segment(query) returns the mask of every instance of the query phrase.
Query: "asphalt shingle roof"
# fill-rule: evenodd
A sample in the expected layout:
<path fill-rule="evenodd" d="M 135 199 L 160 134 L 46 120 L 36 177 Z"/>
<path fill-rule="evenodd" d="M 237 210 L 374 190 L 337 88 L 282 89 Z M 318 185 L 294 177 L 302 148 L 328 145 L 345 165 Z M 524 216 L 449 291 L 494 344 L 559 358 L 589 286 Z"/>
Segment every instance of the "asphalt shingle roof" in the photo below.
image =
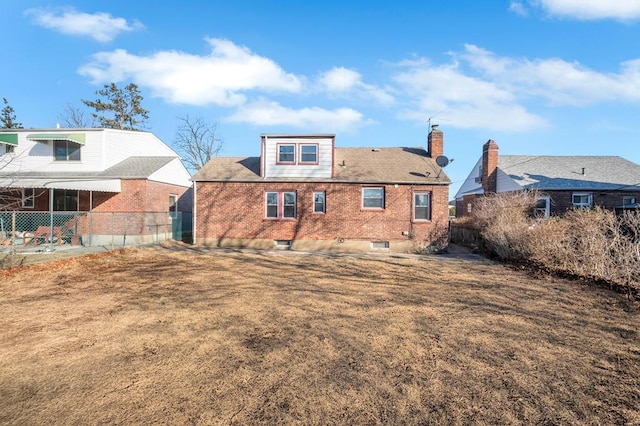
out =
<path fill-rule="evenodd" d="M 266 181 L 319 181 L 385 183 L 446 184 L 451 182 L 443 170 L 436 164 L 434 159 L 427 156 L 426 150 L 419 148 L 401 148 L 335 148 L 334 155 L 334 178 L 330 179 L 322 178 L 271 178 Z M 193 181 L 263 181 L 259 174 L 260 166 L 260 157 L 219 157 L 211 160 L 193 177 Z"/>
<path fill-rule="evenodd" d="M 508 175 L 521 187 L 551 190 L 576 189 L 611 190 L 629 186 L 640 186 L 640 166 L 619 156 L 539 156 L 499 155 L 498 160 L 498 166 L 500 170 Z"/>

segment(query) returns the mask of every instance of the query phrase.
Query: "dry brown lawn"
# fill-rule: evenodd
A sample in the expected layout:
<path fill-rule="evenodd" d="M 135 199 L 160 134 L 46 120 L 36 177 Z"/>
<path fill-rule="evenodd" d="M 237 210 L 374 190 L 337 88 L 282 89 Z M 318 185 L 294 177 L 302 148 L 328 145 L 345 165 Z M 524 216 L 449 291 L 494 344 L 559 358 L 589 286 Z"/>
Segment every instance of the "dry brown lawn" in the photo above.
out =
<path fill-rule="evenodd" d="M 210 251 L 178 246 L 117 251 L 0 272 L 0 424 L 41 424 L 493 424 L 640 424 L 640 308 L 620 295 L 587 284 L 546 277 L 533 277 L 487 261 L 442 257 L 368 257 Z"/>

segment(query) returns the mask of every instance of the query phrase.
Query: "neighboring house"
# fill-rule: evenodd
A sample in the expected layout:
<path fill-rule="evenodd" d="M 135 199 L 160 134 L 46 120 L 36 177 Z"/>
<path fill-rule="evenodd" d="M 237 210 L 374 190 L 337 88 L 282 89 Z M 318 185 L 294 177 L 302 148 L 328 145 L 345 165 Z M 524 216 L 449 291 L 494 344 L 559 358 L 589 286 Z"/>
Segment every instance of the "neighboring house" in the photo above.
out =
<path fill-rule="evenodd" d="M 261 134 L 260 157 L 236 158 L 223 157 L 211 159 L 193 178 L 195 199 L 194 218 L 195 244 L 210 246 L 272 248 L 276 247 L 306 250 L 367 251 L 373 249 L 396 251 L 413 251 L 446 236 L 448 216 L 448 189 L 450 181 L 435 159 L 443 154 L 443 133 L 434 125 L 428 139 L 428 148 L 335 148 L 335 135 L 289 135 Z"/>
<path fill-rule="evenodd" d="M 637 208 L 640 201 L 640 165 L 617 156 L 546 156 L 498 155 L 499 147 L 492 139 L 483 145 L 482 157 L 478 161 L 456 195 L 456 217 L 468 216 L 473 210 L 476 198 L 491 193 L 502 193 L 526 190 L 536 190 L 538 195 L 537 216 L 546 218 L 553 214 L 561 214 L 571 208 L 586 208 L 597 206 L 613 210 Z"/>
<path fill-rule="evenodd" d="M 159 222 L 165 222 L 169 212 L 185 211 L 190 212 L 192 207 L 190 175 L 175 152 L 150 132 L 90 128 L 86 129 L 13 129 L 0 131 L 0 191 L 4 191 L 5 208 L 8 200 L 18 201 L 10 209 L 25 212 L 78 213 L 93 212 L 91 221 L 85 216 L 84 222 L 75 220 L 72 228 L 82 237 L 91 232 L 93 245 L 104 243 L 107 238 L 113 243 L 112 231 L 120 228 L 119 224 L 114 222 L 114 214 L 120 214 L 120 221 L 127 221 L 127 228 L 120 233 L 128 233 L 128 242 L 149 241 L 157 237 Z M 42 219 L 37 219 L 38 225 L 45 225 Z M 86 236 L 81 243 L 89 242 Z"/>

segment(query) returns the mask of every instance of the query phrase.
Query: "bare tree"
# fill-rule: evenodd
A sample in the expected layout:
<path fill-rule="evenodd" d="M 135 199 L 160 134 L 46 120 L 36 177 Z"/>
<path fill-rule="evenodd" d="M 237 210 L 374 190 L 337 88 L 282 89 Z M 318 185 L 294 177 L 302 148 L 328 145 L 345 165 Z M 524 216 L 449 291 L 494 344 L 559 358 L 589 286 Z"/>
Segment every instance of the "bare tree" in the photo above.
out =
<path fill-rule="evenodd" d="M 107 128 L 131 130 L 140 130 L 139 125 L 144 125 L 148 117 L 149 111 L 141 107 L 141 103 L 143 98 L 136 84 L 130 83 L 123 89 L 118 88 L 115 82 L 104 86 L 103 90 L 99 90 L 95 93 L 104 98 L 95 100 L 97 101 L 82 100 L 83 103 L 96 111 L 92 116 L 99 121 L 101 126 Z"/>
<path fill-rule="evenodd" d="M 210 124 L 201 118 L 192 119 L 188 116 L 178 118 L 181 122 L 177 131 L 174 146 L 182 156 L 188 168 L 198 170 L 214 157 L 217 157 L 223 145 L 223 139 L 216 135 L 217 129 L 217 123 Z"/>
<path fill-rule="evenodd" d="M 0 121 L 2 125 L 0 128 L 7 129 L 19 129 L 23 128 L 22 123 L 16 121 L 16 117 L 14 109 L 9 104 L 6 98 L 3 98 L 4 107 L 0 113 Z"/>
<path fill-rule="evenodd" d="M 95 127 L 99 124 L 96 118 L 90 115 L 84 110 L 67 102 L 62 113 L 57 116 L 64 128 L 86 128 Z"/>

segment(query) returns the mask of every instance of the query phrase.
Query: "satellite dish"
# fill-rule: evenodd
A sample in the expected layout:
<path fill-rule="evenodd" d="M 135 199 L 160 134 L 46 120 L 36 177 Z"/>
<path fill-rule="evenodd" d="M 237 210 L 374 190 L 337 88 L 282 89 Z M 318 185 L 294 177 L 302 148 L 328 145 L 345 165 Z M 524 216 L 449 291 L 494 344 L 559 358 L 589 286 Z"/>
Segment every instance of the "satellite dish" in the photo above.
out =
<path fill-rule="evenodd" d="M 448 165 L 450 161 L 449 160 L 446 156 L 442 155 L 440 155 L 435 160 L 437 165 L 443 168 L 447 166 Z"/>

